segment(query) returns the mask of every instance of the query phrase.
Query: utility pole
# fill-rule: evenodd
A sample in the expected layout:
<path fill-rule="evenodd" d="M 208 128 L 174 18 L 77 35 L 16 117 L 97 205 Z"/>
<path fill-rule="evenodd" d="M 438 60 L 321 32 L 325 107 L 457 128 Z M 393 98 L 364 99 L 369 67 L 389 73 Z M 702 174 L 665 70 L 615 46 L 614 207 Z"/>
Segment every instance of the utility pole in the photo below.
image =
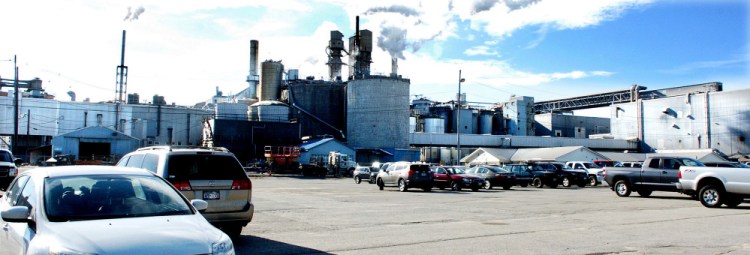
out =
<path fill-rule="evenodd" d="M 11 151 L 15 156 L 17 154 L 18 134 L 19 122 L 18 118 L 19 106 L 19 87 L 18 74 L 17 57 L 18 56 L 14 55 L 14 76 L 15 74 L 14 82 L 14 132 Z"/>

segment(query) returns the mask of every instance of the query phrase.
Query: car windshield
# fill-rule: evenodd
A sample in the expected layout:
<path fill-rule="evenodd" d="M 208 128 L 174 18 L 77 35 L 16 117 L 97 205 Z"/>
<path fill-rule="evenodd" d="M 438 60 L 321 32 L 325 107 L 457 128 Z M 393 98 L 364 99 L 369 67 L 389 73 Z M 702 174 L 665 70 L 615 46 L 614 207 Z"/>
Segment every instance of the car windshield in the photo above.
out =
<path fill-rule="evenodd" d="M 705 166 L 704 164 L 696 160 L 689 158 L 680 158 L 675 160 L 679 161 L 683 166 Z"/>
<path fill-rule="evenodd" d="M 501 167 L 489 166 L 491 167 L 487 167 L 487 168 L 496 173 L 509 173 L 510 171 Z"/>
<path fill-rule="evenodd" d="M 463 168 L 457 167 L 450 167 L 446 169 L 453 174 L 464 174 L 466 173 Z"/>
<path fill-rule="evenodd" d="M 95 175 L 91 176 L 75 176 L 47 178 L 44 185 L 44 207 L 50 221 L 55 222 L 102 219 L 172 215 L 184 215 L 193 213 L 190 207 L 182 197 L 162 179 L 152 176 L 120 175 Z"/>
<path fill-rule="evenodd" d="M 0 151 L 0 162 L 12 162 L 12 155 L 6 151 Z"/>

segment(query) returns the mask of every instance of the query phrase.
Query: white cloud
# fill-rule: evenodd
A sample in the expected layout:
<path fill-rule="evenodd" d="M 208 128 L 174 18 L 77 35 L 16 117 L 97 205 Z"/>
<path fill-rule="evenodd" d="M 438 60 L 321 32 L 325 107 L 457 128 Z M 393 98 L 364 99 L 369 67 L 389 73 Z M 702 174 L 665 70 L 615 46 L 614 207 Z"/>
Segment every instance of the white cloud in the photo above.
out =
<path fill-rule="evenodd" d="M 464 55 L 465 54 L 469 56 L 500 56 L 500 55 L 496 50 L 484 45 L 479 45 L 481 46 L 476 46 L 468 49 L 464 51 Z"/>

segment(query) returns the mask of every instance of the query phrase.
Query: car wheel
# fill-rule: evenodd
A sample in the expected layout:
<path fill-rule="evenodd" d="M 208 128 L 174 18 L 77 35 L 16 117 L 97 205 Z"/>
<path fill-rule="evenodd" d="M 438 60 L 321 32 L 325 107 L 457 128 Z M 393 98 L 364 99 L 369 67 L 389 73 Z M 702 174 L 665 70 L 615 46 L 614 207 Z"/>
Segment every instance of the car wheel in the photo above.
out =
<path fill-rule="evenodd" d="M 637 193 L 642 197 L 649 197 L 651 195 L 652 191 L 653 190 L 638 190 Z"/>
<path fill-rule="evenodd" d="M 726 194 L 723 203 L 724 204 L 728 207 L 731 208 L 735 208 L 744 201 L 743 197 L 736 195 L 732 195 Z"/>
<path fill-rule="evenodd" d="M 454 181 L 451 184 L 451 190 L 456 191 L 461 191 L 461 187 L 459 183 L 460 182 Z"/>
<path fill-rule="evenodd" d="M 564 187 L 569 187 L 571 186 L 571 182 L 569 178 L 568 177 L 564 177 L 562 181 L 563 188 Z"/>
<path fill-rule="evenodd" d="M 406 183 L 404 179 L 399 179 L 398 184 L 399 191 L 404 192 L 408 190 Z"/>
<path fill-rule="evenodd" d="M 440 185 L 436 186 L 441 190 L 444 190 L 445 188 L 445 186 Z"/>
<path fill-rule="evenodd" d="M 535 177 L 532 181 L 532 186 L 536 187 L 537 188 L 543 188 L 543 183 L 541 178 L 537 177 Z"/>
<path fill-rule="evenodd" d="M 715 208 L 720 207 L 724 199 L 724 190 L 717 186 L 710 184 L 700 189 L 698 196 L 700 201 L 703 206 L 710 208 Z"/>
<path fill-rule="evenodd" d="M 377 179 L 377 182 L 376 180 L 377 185 L 379 188 L 379 190 L 384 190 L 384 184 L 382 180 L 383 179 Z"/>
<path fill-rule="evenodd" d="M 241 232 L 243 228 L 243 226 L 239 225 L 229 225 L 225 226 L 222 226 L 221 229 L 223 232 L 227 234 L 230 238 L 235 239 L 241 236 Z"/>
<path fill-rule="evenodd" d="M 426 186 L 428 187 L 424 187 L 421 189 L 425 192 L 430 192 L 432 191 L 432 187 L 430 186 Z"/>
<path fill-rule="evenodd" d="M 615 183 L 614 189 L 617 195 L 621 197 L 627 197 L 630 195 L 631 191 L 630 186 L 627 181 L 623 180 L 620 180 Z"/>
<path fill-rule="evenodd" d="M 589 178 L 589 185 L 592 186 L 597 186 L 598 184 L 596 175 L 590 175 Z"/>
<path fill-rule="evenodd" d="M 359 176 L 355 176 L 354 179 L 354 180 L 356 184 L 360 184 L 361 182 L 361 180 Z"/>
<path fill-rule="evenodd" d="M 492 183 L 488 180 L 485 180 L 484 188 L 487 189 L 492 189 L 493 187 Z"/>

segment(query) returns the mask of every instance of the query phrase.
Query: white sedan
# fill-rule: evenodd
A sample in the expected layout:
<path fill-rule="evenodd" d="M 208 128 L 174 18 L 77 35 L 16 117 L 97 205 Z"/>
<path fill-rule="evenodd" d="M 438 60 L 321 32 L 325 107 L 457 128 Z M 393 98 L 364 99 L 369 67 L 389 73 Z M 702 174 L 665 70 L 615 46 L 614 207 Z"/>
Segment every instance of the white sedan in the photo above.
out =
<path fill-rule="evenodd" d="M 233 243 L 228 236 L 207 222 L 199 212 L 205 210 L 208 204 L 202 200 L 189 201 L 163 179 L 145 170 L 119 167 L 99 166 L 70 166 L 31 169 L 19 175 L 0 199 L 0 254 L 234 254 Z"/>

